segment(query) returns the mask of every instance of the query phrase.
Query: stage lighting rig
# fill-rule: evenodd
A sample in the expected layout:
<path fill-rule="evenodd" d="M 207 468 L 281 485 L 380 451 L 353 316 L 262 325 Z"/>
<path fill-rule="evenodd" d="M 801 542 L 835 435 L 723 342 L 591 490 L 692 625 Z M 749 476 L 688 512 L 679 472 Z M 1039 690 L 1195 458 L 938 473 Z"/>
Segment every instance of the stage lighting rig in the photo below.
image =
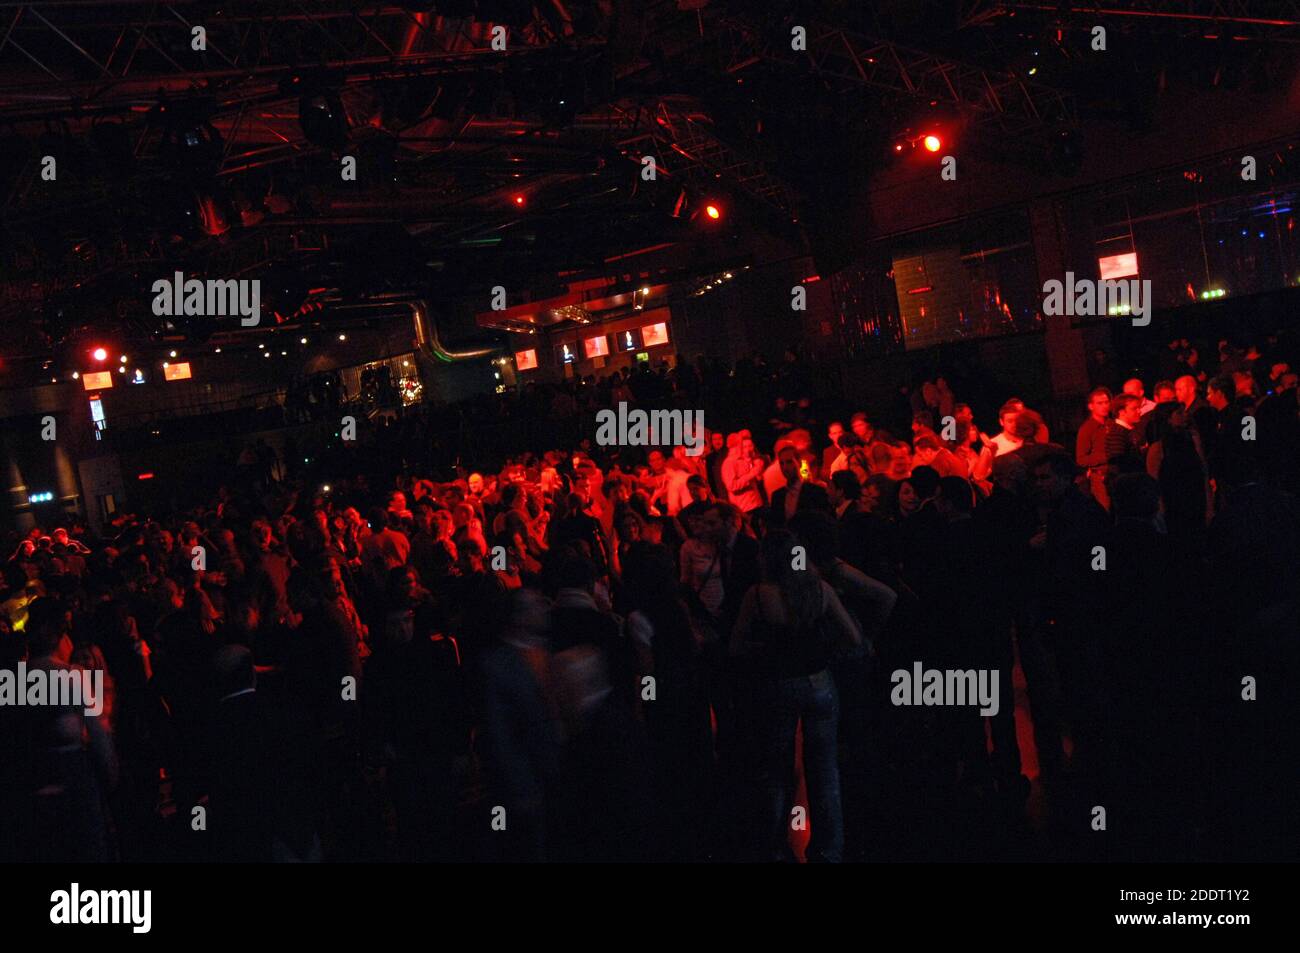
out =
<path fill-rule="evenodd" d="M 299 101 L 299 121 L 304 134 L 311 143 L 334 151 L 340 149 L 347 143 L 349 131 L 348 120 L 339 95 L 331 90 L 321 89 L 304 94 Z"/>
<path fill-rule="evenodd" d="M 224 155 L 224 142 L 219 132 L 210 121 L 214 106 L 211 102 L 201 99 L 178 101 L 163 99 L 152 108 L 149 114 L 150 123 L 162 127 L 162 152 L 177 170 L 191 176 L 198 175 L 209 176 L 216 174 Z"/>

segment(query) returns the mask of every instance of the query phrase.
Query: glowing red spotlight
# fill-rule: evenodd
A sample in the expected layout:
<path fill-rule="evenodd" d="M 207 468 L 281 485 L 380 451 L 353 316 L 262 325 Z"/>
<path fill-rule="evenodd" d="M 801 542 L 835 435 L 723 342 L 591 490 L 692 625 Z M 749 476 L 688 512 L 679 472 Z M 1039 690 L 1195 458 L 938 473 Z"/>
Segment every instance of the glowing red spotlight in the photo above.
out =
<path fill-rule="evenodd" d="M 518 207 L 524 206 L 525 202 L 525 197 L 521 194 L 516 194 L 513 198 L 514 204 Z"/>
<path fill-rule="evenodd" d="M 108 354 L 105 348 L 100 347 L 95 349 L 92 353 L 94 359 L 101 362 L 107 359 Z"/>
<path fill-rule="evenodd" d="M 941 147 L 942 143 L 939 137 L 935 135 L 928 135 L 923 139 L 923 144 L 926 150 L 933 153 L 938 151 Z"/>
<path fill-rule="evenodd" d="M 896 143 L 894 146 L 894 151 L 897 153 L 901 153 L 904 147 L 902 143 Z"/>
<path fill-rule="evenodd" d="M 708 204 L 705 208 L 705 212 L 708 218 L 715 220 L 719 220 L 721 216 L 721 212 L 718 206 L 713 204 Z"/>

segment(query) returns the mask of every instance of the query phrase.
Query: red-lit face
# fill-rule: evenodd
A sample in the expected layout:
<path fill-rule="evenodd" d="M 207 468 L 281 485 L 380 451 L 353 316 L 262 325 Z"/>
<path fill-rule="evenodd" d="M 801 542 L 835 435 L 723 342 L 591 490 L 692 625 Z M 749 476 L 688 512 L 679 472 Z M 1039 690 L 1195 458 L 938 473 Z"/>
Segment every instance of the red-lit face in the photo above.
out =
<path fill-rule="evenodd" d="M 419 506 L 413 513 L 416 526 L 423 532 L 427 533 L 431 532 L 434 521 L 433 511 L 426 506 Z"/>
<path fill-rule="evenodd" d="M 799 481 L 800 475 L 800 461 L 797 453 L 791 451 L 781 453 L 779 460 L 780 471 L 788 484 L 793 484 Z"/>
<path fill-rule="evenodd" d="M 892 451 L 888 475 L 893 479 L 897 480 L 905 478 L 911 473 L 912 466 L 911 455 L 909 449 L 905 446 L 896 448 Z"/>
<path fill-rule="evenodd" d="M 714 542 L 720 542 L 725 535 L 726 525 L 719 512 L 712 510 L 700 517 L 698 523 L 701 537 Z"/>

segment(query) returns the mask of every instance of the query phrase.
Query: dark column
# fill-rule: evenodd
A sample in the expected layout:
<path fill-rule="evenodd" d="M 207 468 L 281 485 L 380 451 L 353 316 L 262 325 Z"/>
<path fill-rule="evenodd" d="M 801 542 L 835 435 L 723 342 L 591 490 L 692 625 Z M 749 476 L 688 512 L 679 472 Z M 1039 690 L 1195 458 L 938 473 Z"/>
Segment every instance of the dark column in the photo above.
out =
<path fill-rule="evenodd" d="M 1088 389 L 1088 375 L 1082 330 L 1072 327 L 1073 318 L 1067 315 L 1051 316 L 1044 315 L 1045 342 L 1053 395 L 1059 401 L 1084 395 Z M 1071 263 L 1065 223 L 1051 200 L 1040 200 L 1030 205 L 1030 227 L 1037 265 L 1040 291 L 1043 282 L 1052 279 L 1062 280 Z M 1095 277 L 1091 272 L 1080 277 Z"/>

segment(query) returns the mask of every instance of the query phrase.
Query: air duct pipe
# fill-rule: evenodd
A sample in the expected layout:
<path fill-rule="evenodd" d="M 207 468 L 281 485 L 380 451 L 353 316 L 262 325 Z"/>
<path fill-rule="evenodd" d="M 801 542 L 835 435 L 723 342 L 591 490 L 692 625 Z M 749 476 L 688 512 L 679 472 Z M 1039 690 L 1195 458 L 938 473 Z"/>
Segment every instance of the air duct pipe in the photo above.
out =
<path fill-rule="evenodd" d="M 415 300 L 406 303 L 411 310 L 418 350 L 426 357 L 439 359 L 447 364 L 484 358 L 500 353 L 501 348 L 496 346 L 454 351 L 450 350 L 441 343 L 436 319 L 431 317 L 427 304 L 422 300 Z"/>

